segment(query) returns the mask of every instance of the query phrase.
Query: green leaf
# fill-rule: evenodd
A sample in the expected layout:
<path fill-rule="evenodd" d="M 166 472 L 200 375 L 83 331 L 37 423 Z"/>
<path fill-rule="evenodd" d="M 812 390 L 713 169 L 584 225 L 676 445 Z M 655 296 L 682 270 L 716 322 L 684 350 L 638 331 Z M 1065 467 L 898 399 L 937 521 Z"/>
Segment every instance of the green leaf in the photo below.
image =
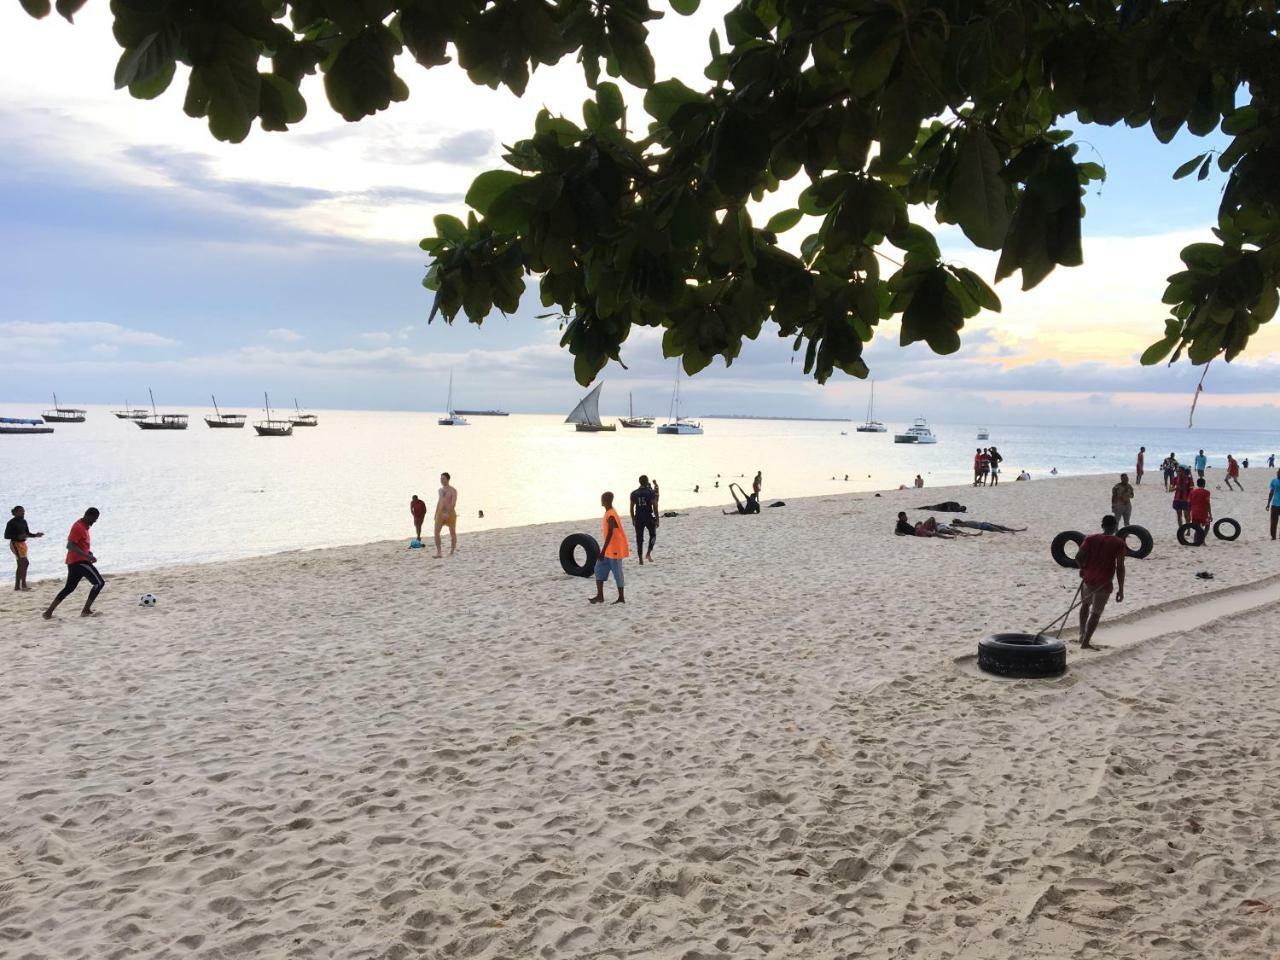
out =
<path fill-rule="evenodd" d="M 52 10 L 52 5 L 50 0 L 20 0 L 21 5 L 30 16 L 37 18 L 43 18 L 49 15 Z"/>
<path fill-rule="evenodd" d="M 618 86 L 611 82 L 605 81 L 598 85 L 596 91 L 596 101 L 599 108 L 601 121 L 606 125 L 615 125 L 625 117 L 625 105 L 622 95 Z"/>
<path fill-rule="evenodd" d="M 766 232 L 781 233 L 788 231 L 799 223 L 804 215 L 797 209 L 787 209 L 774 214 L 769 220 L 764 228 Z"/>
<path fill-rule="evenodd" d="M 401 51 L 401 44 L 386 26 L 379 24 L 364 30 L 342 43 L 325 73 L 324 84 L 331 105 L 348 121 L 355 121 L 387 108 L 394 101 L 407 99 L 407 89 L 394 71 L 394 57 Z"/>
<path fill-rule="evenodd" d="M 1235 110 L 1222 120 L 1221 129 L 1225 134 L 1235 135 L 1249 131 L 1256 127 L 1260 116 L 1258 108 L 1252 105 L 1246 105 Z"/>
<path fill-rule="evenodd" d="M 130 95 L 137 99 L 148 100 L 155 99 L 165 92 L 171 83 L 176 71 L 176 64 L 175 60 L 170 60 L 162 70 L 146 79 L 133 82 L 129 86 Z"/>
<path fill-rule="evenodd" d="M 947 194 L 948 210 L 956 219 L 967 237 L 978 246 L 995 251 L 1003 244 L 1010 226 L 1009 187 L 1000 175 L 1004 164 L 999 153 L 984 130 L 976 128 L 966 131 L 960 144 L 955 167 Z"/>
<path fill-rule="evenodd" d="M 653 84 L 646 92 L 643 103 L 645 111 L 661 123 L 666 124 L 680 108 L 687 104 L 709 104 L 709 99 L 705 95 L 691 89 L 678 80 L 672 79 Z"/>
<path fill-rule="evenodd" d="M 679 14 L 683 16 L 689 16 L 695 13 L 698 9 L 700 4 L 700 0 L 670 0 L 671 7 Z"/>
<path fill-rule="evenodd" d="M 466 228 L 462 221 L 456 217 L 448 214 L 439 214 L 433 218 L 433 224 L 439 237 L 449 241 L 456 245 L 460 245 L 466 241 Z"/>
<path fill-rule="evenodd" d="M 486 215 L 496 199 L 513 187 L 526 181 L 519 174 L 506 170 L 492 170 L 481 174 L 475 178 L 465 197 L 465 202 L 482 215 Z"/>
<path fill-rule="evenodd" d="M 1164 338 L 1149 346 L 1141 355 L 1140 363 L 1145 366 L 1151 366 L 1159 363 L 1169 354 L 1180 339 L 1180 335 L 1175 333 Z"/>
<path fill-rule="evenodd" d="M 1198 155 L 1180 165 L 1175 171 L 1173 175 L 1173 180 L 1180 180 L 1191 174 L 1207 157 L 1209 153 L 1205 152 Z"/>

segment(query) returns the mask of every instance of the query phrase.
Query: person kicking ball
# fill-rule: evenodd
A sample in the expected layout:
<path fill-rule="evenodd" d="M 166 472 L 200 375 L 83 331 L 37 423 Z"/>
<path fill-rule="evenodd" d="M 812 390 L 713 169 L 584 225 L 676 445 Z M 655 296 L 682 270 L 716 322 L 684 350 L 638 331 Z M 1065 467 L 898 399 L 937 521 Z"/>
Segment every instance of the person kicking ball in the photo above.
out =
<path fill-rule="evenodd" d="M 1084 539 L 1077 556 L 1081 579 L 1080 635 L 1082 649 L 1096 649 L 1091 641 L 1103 611 L 1110 597 L 1114 581 L 1116 602 L 1123 602 L 1125 575 L 1124 559 L 1127 551 L 1125 541 L 1116 536 L 1117 522 L 1113 515 L 1108 514 L 1101 519 L 1101 533 L 1094 533 Z"/>
<path fill-rule="evenodd" d="M 96 558 L 90 548 L 90 529 L 99 517 L 99 509 L 90 507 L 82 518 L 74 523 L 68 535 L 66 562 L 68 572 L 66 584 L 43 614 L 43 619 L 50 620 L 58 606 L 76 589 L 81 579 L 87 580 L 92 586 L 81 613 L 82 617 L 96 616 L 91 607 L 106 583 L 96 567 Z"/>

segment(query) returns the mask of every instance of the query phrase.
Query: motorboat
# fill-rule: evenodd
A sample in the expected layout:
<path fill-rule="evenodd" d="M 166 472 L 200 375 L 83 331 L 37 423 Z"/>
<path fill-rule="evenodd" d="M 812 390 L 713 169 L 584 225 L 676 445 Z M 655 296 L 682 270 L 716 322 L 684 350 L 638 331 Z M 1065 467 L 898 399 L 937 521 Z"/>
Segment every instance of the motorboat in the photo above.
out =
<path fill-rule="evenodd" d="M 205 416 L 204 420 L 210 428 L 244 428 L 247 417 L 242 414 L 222 414 L 216 402 L 216 398 L 211 394 L 211 399 L 215 408 L 215 416 Z"/>
<path fill-rule="evenodd" d="M 259 436 L 281 437 L 292 435 L 294 423 L 290 419 L 272 418 L 268 395 L 264 391 L 264 410 L 266 414 L 266 419 L 254 422 L 254 428 Z"/>
<path fill-rule="evenodd" d="M 54 432 L 54 428 L 45 425 L 43 419 L 0 418 L 0 434 L 13 435 L 36 434 L 50 434 Z"/>
<path fill-rule="evenodd" d="M 856 432 L 867 433 L 882 433 L 887 432 L 887 427 L 881 422 L 873 419 L 874 397 L 874 379 L 871 383 L 871 392 L 867 412 L 866 422 L 856 427 Z"/>
<path fill-rule="evenodd" d="M 469 421 L 458 411 L 453 408 L 452 401 L 452 372 L 450 373 L 446 416 L 442 417 L 438 419 L 438 425 L 445 426 L 464 426 L 469 425 Z"/>
<path fill-rule="evenodd" d="M 680 393 L 679 389 L 681 368 L 678 361 L 676 369 L 676 373 L 672 404 L 668 422 L 656 427 L 656 433 L 663 435 L 703 435 L 703 426 L 699 422 L 685 419 L 680 416 Z"/>
<path fill-rule="evenodd" d="M 645 416 L 637 417 L 634 414 L 633 401 L 632 395 L 629 391 L 629 413 L 628 417 L 620 418 L 619 422 L 624 428 L 639 429 L 648 429 L 653 427 L 655 422 L 654 418 Z"/>
<path fill-rule="evenodd" d="M 905 431 L 894 435 L 894 443 L 936 444 L 937 439 L 928 426 L 927 421 L 923 418 L 916 418 L 912 426 Z"/>
<path fill-rule="evenodd" d="M 53 409 L 43 412 L 41 416 L 45 422 L 62 423 L 81 423 L 86 421 L 86 410 L 78 408 L 63 408 L 59 404 L 55 393 Z"/>
<path fill-rule="evenodd" d="M 617 429 L 616 424 L 605 424 L 601 421 L 598 408 L 600 395 L 603 385 L 603 381 L 588 393 L 575 407 L 566 418 L 565 422 L 575 424 L 576 432 L 613 432 Z"/>
<path fill-rule="evenodd" d="M 318 417 L 314 414 L 302 412 L 295 397 L 295 415 L 290 420 L 291 425 L 297 427 L 314 427 L 318 426 Z"/>
<path fill-rule="evenodd" d="M 159 415 L 156 411 L 153 392 L 148 388 L 152 406 L 152 415 L 134 421 L 139 428 L 145 430 L 186 430 L 188 426 L 188 416 L 184 414 L 169 414 Z"/>

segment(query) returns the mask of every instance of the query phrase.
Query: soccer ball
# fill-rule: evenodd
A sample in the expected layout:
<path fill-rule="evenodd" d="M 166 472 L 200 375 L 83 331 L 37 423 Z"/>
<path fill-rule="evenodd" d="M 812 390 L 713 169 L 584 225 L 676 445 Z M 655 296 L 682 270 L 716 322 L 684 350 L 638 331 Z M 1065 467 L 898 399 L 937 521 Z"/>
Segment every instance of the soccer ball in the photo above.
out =
<path fill-rule="evenodd" d="M 159 599 L 154 594 L 148 593 L 140 596 L 139 604 L 146 607 L 152 607 L 156 605 Z"/>

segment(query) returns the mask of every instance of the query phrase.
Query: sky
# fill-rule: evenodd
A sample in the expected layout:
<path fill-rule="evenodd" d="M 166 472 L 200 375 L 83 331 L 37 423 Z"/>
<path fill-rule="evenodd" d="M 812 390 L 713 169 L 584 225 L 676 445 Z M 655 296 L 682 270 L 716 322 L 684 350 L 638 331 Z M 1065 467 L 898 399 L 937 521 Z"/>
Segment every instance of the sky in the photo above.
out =
<path fill-rule="evenodd" d="M 221 144 L 182 110 L 182 75 L 159 100 L 143 103 L 111 88 L 117 48 L 106 2 L 91 2 L 71 26 L 56 16 L 34 22 L 14 3 L 0 5 L 0 220 L 0 335 L 8 363 L 0 404 L 43 403 L 56 391 L 64 404 L 138 404 L 152 387 L 163 407 L 199 407 L 212 392 L 227 408 L 254 408 L 263 391 L 314 408 L 440 410 L 452 371 L 457 406 L 566 413 L 582 394 L 555 320 L 540 320 L 536 293 L 509 318 L 496 313 L 482 325 L 427 323 L 432 294 L 420 287 L 426 258 L 416 245 L 438 213 L 466 214 L 462 198 L 475 174 L 501 166 L 501 145 L 528 135 L 540 107 L 577 119 L 587 91 L 575 63 L 538 70 L 523 98 L 473 85 L 452 65 L 426 71 L 404 58 L 411 98 L 374 117 L 350 125 L 329 110 L 318 80 L 308 81 L 309 116 L 286 135 L 255 130 L 242 145 Z M 1186 422 L 1200 367 L 1141 368 L 1136 357 L 1164 331 L 1161 294 L 1182 245 L 1208 236 L 1223 179 L 1171 181 L 1172 170 L 1208 144 L 1186 134 L 1164 147 L 1145 130 L 1078 127 L 1082 158 L 1105 163 L 1109 179 L 1086 198 L 1085 266 L 1058 270 L 1032 293 L 1020 292 L 1018 276 L 996 286 L 1005 309 L 968 321 L 959 354 L 938 358 L 924 346 L 898 347 L 896 323 L 884 322 L 865 355 L 876 382 L 876 416 L 892 425 L 916 416 L 955 422 L 1176 426 Z M 869 385 L 838 373 L 823 387 L 804 375 L 802 358 L 768 326 L 728 369 L 720 360 L 681 387 L 684 413 L 863 417 Z M 1256 337 L 1246 359 L 1212 364 L 1195 417 L 1198 426 L 1273 427 L 1279 422 L 1280 323 Z M 638 412 L 667 413 L 676 363 L 662 358 L 659 332 L 642 329 L 627 340 L 620 365 L 605 368 L 602 412 L 621 413 L 631 392 Z M 708 37 L 731 4 L 706 2 L 692 19 L 671 12 L 650 27 L 658 74 L 701 87 Z M 993 279 L 996 254 L 974 249 L 954 227 L 937 231 L 945 257 Z M 764 202 L 761 215 L 792 205 L 798 180 Z M 644 123 L 640 91 L 626 90 L 633 127 Z M 817 221 L 808 221 L 790 232 L 798 241 Z M 912 216 L 932 226 L 928 210 Z"/>

